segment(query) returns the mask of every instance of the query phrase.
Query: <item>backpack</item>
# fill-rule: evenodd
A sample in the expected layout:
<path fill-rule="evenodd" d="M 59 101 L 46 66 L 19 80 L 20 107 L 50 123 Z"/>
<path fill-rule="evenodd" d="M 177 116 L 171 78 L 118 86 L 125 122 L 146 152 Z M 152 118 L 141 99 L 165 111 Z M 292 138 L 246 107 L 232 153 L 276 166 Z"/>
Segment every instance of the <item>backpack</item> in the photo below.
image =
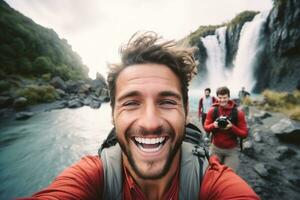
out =
<path fill-rule="evenodd" d="M 238 110 L 236 106 L 234 106 L 229 116 L 228 116 L 230 121 L 231 121 L 232 124 L 237 125 L 238 121 Z M 216 106 L 214 107 L 213 116 L 213 121 L 214 121 L 218 118 L 219 114 L 219 110 L 218 106 Z M 239 143 L 240 149 L 242 152 L 243 148 L 243 138 L 239 137 Z"/>
<path fill-rule="evenodd" d="M 189 123 L 186 127 L 185 137 L 181 147 L 180 181 L 179 195 L 179 199 L 198 199 L 199 191 L 202 179 L 208 164 L 209 155 L 206 149 L 201 135 L 201 131 L 193 124 Z M 121 149 L 117 141 L 115 129 L 113 128 L 99 149 L 98 154 L 102 161 L 103 165 L 104 174 L 103 199 L 113 199 L 115 200 L 122 199 L 122 190 L 123 186 L 122 167 Z"/>

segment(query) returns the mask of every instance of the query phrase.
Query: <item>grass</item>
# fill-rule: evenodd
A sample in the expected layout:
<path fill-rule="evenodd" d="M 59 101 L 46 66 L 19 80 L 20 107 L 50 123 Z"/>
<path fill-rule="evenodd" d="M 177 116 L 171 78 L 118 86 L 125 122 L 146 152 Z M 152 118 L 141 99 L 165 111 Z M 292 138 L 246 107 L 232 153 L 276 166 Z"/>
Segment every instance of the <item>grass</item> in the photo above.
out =
<path fill-rule="evenodd" d="M 281 112 L 287 115 L 292 119 L 300 121 L 300 91 L 295 91 L 291 93 L 285 92 L 277 92 L 269 90 L 265 90 L 262 94 L 263 95 L 265 99 L 265 103 L 263 106 L 264 109 L 271 111 L 277 112 Z"/>

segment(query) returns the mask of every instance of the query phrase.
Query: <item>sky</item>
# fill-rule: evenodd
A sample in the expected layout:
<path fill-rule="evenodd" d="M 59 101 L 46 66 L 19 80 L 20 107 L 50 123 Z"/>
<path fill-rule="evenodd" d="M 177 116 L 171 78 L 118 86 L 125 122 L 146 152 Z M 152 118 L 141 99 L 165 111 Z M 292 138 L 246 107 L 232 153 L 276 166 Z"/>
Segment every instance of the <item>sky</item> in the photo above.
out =
<path fill-rule="evenodd" d="M 58 34 L 60 38 L 65 38 L 72 47 L 81 57 L 83 61 L 90 69 L 89 76 L 94 78 L 97 71 L 106 77 L 107 71 L 107 64 L 119 62 L 119 49 L 120 45 L 126 43 L 133 34 L 138 31 L 154 31 L 165 38 L 179 40 L 196 30 L 201 25 L 215 25 L 230 21 L 235 16 L 241 12 L 247 10 L 263 11 L 272 8 L 272 0 L 166 0 L 5 0 L 9 5 L 42 26 L 53 29 Z"/>

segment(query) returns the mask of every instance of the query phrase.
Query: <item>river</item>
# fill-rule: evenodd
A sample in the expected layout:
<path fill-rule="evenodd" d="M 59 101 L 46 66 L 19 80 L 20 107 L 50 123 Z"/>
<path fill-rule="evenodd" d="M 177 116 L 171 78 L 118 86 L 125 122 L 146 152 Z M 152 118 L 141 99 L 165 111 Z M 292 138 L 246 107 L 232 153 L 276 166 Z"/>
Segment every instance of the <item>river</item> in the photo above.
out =
<path fill-rule="evenodd" d="M 111 122 L 111 109 L 109 104 L 102 104 L 101 109 L 92 109 L 88 107 L 84 107 L 76 109 L 69 109 L 55 110 L 48 112 L 42 112 L 35 115 L 31 118 L 23 121 L 11 120 L 4 120 L 0 121 L 0 132 L 1 136 L 0 141 L 0 199 L 3 200 L 27 196 L 48 185 L 58 173 L 68 166 L 77 161 L 83 156 L 88 154 L 95 155 L 101 143 L 112 127 Z"/>

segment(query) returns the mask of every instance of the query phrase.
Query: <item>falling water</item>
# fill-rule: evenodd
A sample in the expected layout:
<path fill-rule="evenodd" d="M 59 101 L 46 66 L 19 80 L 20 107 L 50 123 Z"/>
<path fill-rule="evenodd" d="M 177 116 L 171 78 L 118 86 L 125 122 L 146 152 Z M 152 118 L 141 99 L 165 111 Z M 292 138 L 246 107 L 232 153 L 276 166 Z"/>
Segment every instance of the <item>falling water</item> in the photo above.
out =
<path fill-rule="evenodd" d="M 236 58 L 233 62 L 234 66 L 231 78 L 228 83 L 229 87 L 236 91 L 240 89 L 244 85 L 250 92 L 255 85 L 256 79 L 254 76 L 254 71 L 260 58 L 261 53 L 264 47 L 264 43 L 262 39 L 264 34 L 261 34 L 263 26 L 265 23 L 269 12 L 263 12 L 257 15 L 256 15 L 254 19 L 250 22 L 245 23 L 241 31 L 240 36 Z"/>
<path fill-rule="evenodd" d="M 209 35 L 200 39 L 206 49 L 207 55 L 206 65 L 207 71 L 207 75 L 197 90 L 199 93 L 199 88 L 203 89 L 209 86 L 214 92 L 218 87 L 226 85 L 230 88 L 232 96 L 236 97 L 238 92 L 242 86 L 245 86 L 247 90 L 251 91 L 256 82 L 255 78 L 253 74 L 255 68 L 264 44 L 262 40 L 263 35 L 261 33 L 263 26 L 266 21 L 269 12 L 264 12 L 255 16 L 255 18 L 250 22 L 245 23 L 240 33 L 240 40 L 239 40 L 237 53 L 234 61 L 232 61 L 233 66 L 232 69 L 226 68 L 226 27 L 217 28 L 214 35 Z"/>

